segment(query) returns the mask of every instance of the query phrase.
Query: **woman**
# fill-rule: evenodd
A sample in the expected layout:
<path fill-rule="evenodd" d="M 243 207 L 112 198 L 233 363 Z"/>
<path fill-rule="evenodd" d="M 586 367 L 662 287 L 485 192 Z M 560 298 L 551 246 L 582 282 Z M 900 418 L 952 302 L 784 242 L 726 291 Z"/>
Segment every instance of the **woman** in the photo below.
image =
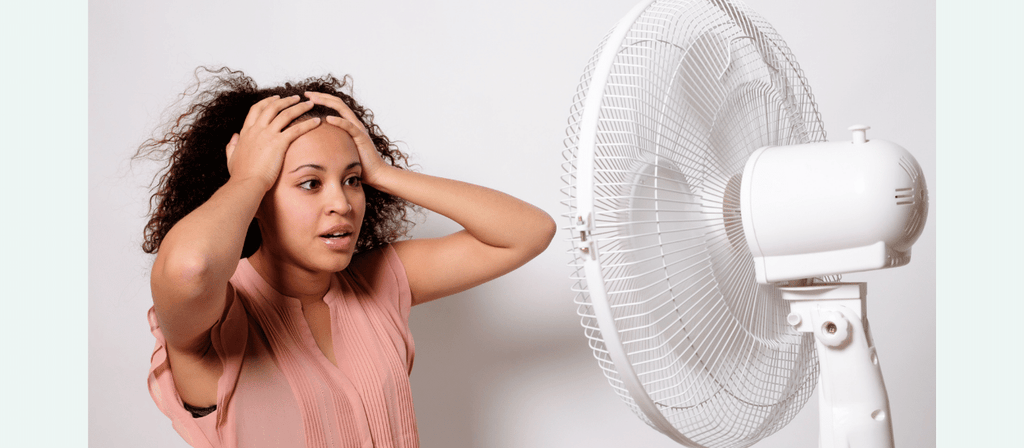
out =
<path fill-rule="evenodd" d="M 409 307 L 471 288 L 515 269 L 542 252 L 552 239 L 556 226 L 545 212 L 507 195 L 486 188 L 412 172 L 401 167 L 405 159 L 372 122 L 372 115 L 343 91 L 346 81 L 328 77 L 262 90 L 241 73 L 221 70 L 212 87 L 205 87 L 162 140 L 145 143 L 140 153 L 168 152 L 168 168 L 158 184 L 144 249 L 157 254 L 151 277 L 154 304 L 148 318 L 157 341 L 149 378 L 150 393 L 179 433 L 193 446 L 417 447 L 418 441 L 408 377 L 415 352 L 408 327 Z M 405 202 L 443 214 L 464 227 L 462 231 L 437 239 L 398 240 L 406 227 Z"/>

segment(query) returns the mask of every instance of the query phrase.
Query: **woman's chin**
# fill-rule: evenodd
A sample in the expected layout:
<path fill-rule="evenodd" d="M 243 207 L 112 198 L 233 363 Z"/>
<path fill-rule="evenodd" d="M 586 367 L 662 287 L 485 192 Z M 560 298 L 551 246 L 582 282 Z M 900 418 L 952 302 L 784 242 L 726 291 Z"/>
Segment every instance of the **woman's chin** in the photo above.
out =
<path fill-rule="evenodd" d="M 342 271 L 348 267 L 354 254 L 351 252 L 338 253 L 336 252 L 324 257 L 316 263 L 319 270 L 327 272 L 337 272 Z"/>
<path fill-rule="evenodd" d="M 323 273 L 327 272 L 331 273 L 343 271 L 349 266 L 354 254 L 354 250 L 333 250 L 315 246 L 289 251 L 277 251 L 261 249 L 256 255 L 262 256 L 273 265 L 292 265 L 304 271 L 312 273 L 318 272 Z"/>

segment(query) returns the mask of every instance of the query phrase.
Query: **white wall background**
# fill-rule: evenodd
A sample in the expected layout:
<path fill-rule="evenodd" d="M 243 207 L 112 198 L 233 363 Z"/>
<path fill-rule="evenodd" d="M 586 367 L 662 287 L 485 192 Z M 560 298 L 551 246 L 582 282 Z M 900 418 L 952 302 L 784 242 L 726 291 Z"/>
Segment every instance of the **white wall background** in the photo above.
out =
<path fill-rule="evenodd" d="M 153 342 L 144 315 L 149 306 L 148 272 L 152 259 L 139 250 L 154 164 L 130 164 L 130 156 L 161 120 L 164 112 L 188 84 L 198 65 L 225 65 L 241 70 L 267 85 L 326 72 L 354 75 L 356 97 L 375 112 L 386 134 L 403 142 L 422 172 L 473 182 L 509 193 L 537 205 L 561 221 L 560 166 L 567 110 L 582 69 L 601 37 L 634 5 L 632 0 L 578 0 L 497 2 L 207 1 L 186 0 L 153 6 L 145 2 L 93 0 L 89 6 L 89 439 L 93 447 L 186 447 L 150 399 L 144 383 Z M 665 447 L 678 446 L 637 419 L 615 396 L 596 365 L 580 328 L 569 288 L 565 232 L 560 233 L 547 252 L 516 272 L 465 293 L 415 308 L 411 319 L 418 353 L 411 380 L 423 447 Z M 933 205 L 929 222 L 908 267 L 843 277 L 848 281 L 869 281 L 869 314 L 890 398 L 898 446 L 935 446 L 935 430 L 935 4 L 927 0 L 834 2 L 807 0 L 749 0 L 748 4 L 768 19 L 785 38 L 808 77 L 831 139 L 848 139 L 847 125 L 863 122 L 873 126 L 870 135 L 900 143 L 918 157 L 932 190 Z M 813 447 L 817 439 L 817 405 L 814 397 L 795 422 L 757 447 Z M 414 236 L 435 236 L 455 230 L 454 223 L 430 214 Z"/>

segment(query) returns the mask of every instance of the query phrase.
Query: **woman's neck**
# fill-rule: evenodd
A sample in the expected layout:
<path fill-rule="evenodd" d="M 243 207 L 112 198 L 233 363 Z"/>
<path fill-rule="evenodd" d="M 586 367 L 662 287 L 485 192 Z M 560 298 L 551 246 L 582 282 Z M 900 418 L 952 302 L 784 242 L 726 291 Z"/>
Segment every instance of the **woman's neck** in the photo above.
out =
<path fill-rule="evenodd" d="M 332 274 L 328 272 L 314 272 L 286 262 L 279 258 L 269 254 L 261 247 L 248 260 L 259 275 L 271 286 L 283 295 L 297 299 L 304 305 L 321 300 L 326 294 L 330 287 Z"/>

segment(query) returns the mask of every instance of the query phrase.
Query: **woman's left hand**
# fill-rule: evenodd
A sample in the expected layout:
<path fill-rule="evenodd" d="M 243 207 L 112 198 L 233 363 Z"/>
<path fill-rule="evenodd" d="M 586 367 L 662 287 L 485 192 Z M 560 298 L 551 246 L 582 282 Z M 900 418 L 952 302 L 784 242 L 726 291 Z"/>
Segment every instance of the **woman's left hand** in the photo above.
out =
<path fill-rule="evenodd" d="M 387 172 L 393 168 L 382 159 L 365 127 L 352 110 L 338 97 L 328 94 L 317 92 L 308 91 L 304 93 L 313 103 L 333 109 L 339 113 L 342 117 L 330 116 L 326 117 L 325 121 L 344 130 L 349 133 L 356 145 L 359 153 L 362 170 L 361 180 L 371 186 L 378 186 L 382 177 L 386 176 Z"/>
<path fill-rule="evenodd" d="M 376 189 L 447 217 L 462 226 L 464 230 L 439 238 L 426 238 L 396 241 L 393 247 L 403 264 L 414 304 L 422 303 L 462 291 L 507 273 L 541 253 L 549 244 L 555 232 L 555 222 L 542 210 L 503 193 L 483 187 L 393 167 L 382 159 L 360 121 L 341 99 L 328 94 L 305 92 L 312 102 L 337 110 L 342 117 L 326 117 L 327 122 L 348 132 L 356 143 L 363 171 L 363 181 Z"/>

